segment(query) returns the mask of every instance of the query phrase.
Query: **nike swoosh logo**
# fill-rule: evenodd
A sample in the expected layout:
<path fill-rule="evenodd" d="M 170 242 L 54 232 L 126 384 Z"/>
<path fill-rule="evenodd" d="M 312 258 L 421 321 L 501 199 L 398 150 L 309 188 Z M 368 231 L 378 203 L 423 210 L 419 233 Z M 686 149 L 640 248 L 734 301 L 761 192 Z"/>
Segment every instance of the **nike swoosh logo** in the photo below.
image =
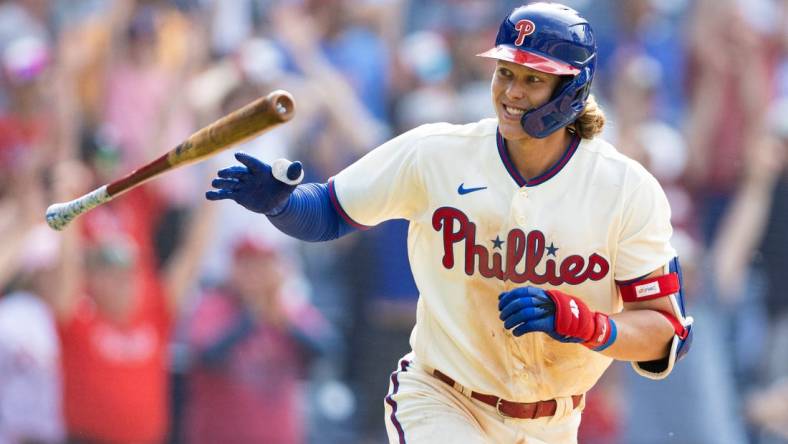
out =
<path fill-rule="evenodd" d="M 487 189 L 487 187 L 464 188 L 464 183 L 461 183 L 457 190 L 457 192 L 461 195 L 463 195 L 477 191 Z"/>

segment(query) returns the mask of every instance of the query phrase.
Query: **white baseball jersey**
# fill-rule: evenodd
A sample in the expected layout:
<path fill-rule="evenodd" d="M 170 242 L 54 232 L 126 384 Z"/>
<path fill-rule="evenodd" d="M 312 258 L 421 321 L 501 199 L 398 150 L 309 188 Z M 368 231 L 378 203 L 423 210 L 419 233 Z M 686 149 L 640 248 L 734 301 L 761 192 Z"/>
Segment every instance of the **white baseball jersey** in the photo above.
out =
<path fill-rule="evenodd" d="M 514 337 L 499 320 L 498 294 L 523 285 L 560 290 L 583 299 L 591 309 L 614 314 L 622 309 L 615 282 L 641 277 L 664 265 L 676 255 L 669 242 L 672 232 L 669 206 L 659 183 L 639 164 L 621 154 L 605 141 L 574 139 L 560 160 L 542 176 L 525 182 L 510 159 L 494 118 L 467 125 L 433 124 L 413 129 L 372 151 L 330 180 L 330 189 L 342 215 L 354 224 L 372 226 L 389 219 L 402 218 L 410 221 L 408 241 L 409 259 L 420 293 L 416 323 L 410 342 L 417 360 L 424 365 L 441 370 L 466 387 L 513 401 L 529 402 L 584 393 L 591 388 L 612 360 L 579 344 L 561 343 L 540 332 Z"/>

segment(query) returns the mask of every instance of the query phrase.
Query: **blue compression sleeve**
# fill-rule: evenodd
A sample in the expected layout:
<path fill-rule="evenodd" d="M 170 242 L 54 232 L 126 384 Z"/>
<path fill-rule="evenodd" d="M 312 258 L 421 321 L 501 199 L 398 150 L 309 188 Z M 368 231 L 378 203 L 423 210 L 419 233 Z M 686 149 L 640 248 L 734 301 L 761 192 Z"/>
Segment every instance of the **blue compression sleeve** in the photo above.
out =
<path fill-rule="evenodd" d="M 324 241 L 336 239 L 356 230 L 356 229 L 339 216 L 330 199 L 328 184 L 309 183 L 300 185 L 294 190 L 284 207 L 274 215 L 268 215 L 269 219 L 275 227 L 284 233 L 301 240 L 312 242 Z"/>

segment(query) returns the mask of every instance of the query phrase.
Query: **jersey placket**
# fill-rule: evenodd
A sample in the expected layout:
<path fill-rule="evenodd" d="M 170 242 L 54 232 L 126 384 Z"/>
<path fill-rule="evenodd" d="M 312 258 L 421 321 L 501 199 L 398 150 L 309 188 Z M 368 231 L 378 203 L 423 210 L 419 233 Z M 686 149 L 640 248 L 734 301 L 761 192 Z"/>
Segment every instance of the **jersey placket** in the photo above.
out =
<path fill-rule="evenodd" d="M 511 358 L 510 362 L 511 366 L 508 371 L 512 378 L 512 383 L 515 393 L 526 393 L 533 392 L 535 381 L 533 376 L 536 372 L 539 365 L 537 361 L 541 356 L 540 350 L 542 346 L 541 340 L 534 334 L 529 334 L 514 338 L 510 330 L 506 330 L 507 343 Z M 533 213 L 534 208 L 532 198 L 533 190 L 524 185 L 518 188 L 511 197 L 508 221 L 508 230 L 519 229 L 527 233 L 535 228 Z M 507 291 L 518 286 L 527 284 L 514 284 L 508 279 L 506 283 Z M 525 270 L 525 263 L 521 261 L 516 266 L 516 270 L 521 271 Z"/>

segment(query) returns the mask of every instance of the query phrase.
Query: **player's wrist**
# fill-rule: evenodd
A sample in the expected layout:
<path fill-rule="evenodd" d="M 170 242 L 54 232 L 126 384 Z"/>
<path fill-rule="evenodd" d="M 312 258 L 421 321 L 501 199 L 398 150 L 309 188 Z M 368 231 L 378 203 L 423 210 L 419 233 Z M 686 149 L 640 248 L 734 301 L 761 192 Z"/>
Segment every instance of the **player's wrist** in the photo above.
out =
<path fill-rule="evenodd" d="M 606 314 L 599 312 L 594 312 L 594 335 L 581 344 L 595 351 L 602 351 L 610 347 L 615 342 L 617 335 L 617 327 L 614 320 L 612 319 Z"/>
<path fill-rule="evenodd" d="M 554 302 L 556 310 L 555 332 L 562 336 L 596 351 L 601 351 L 612 345 L 616 338 L 617 330 L 614 322 L 607 314 L 591 310 L 581 299 L 557 290 L 548 290 L 546 292 Z"/>
<path fill-rule="evenodd" d="M 263 214 L 268 217 L 274 217 L 278 216 L 284 212 L 289 205 L 293 193 L 291 193 L 277 205 L 272 208 L 272 209 L 265 212 Z"/>

